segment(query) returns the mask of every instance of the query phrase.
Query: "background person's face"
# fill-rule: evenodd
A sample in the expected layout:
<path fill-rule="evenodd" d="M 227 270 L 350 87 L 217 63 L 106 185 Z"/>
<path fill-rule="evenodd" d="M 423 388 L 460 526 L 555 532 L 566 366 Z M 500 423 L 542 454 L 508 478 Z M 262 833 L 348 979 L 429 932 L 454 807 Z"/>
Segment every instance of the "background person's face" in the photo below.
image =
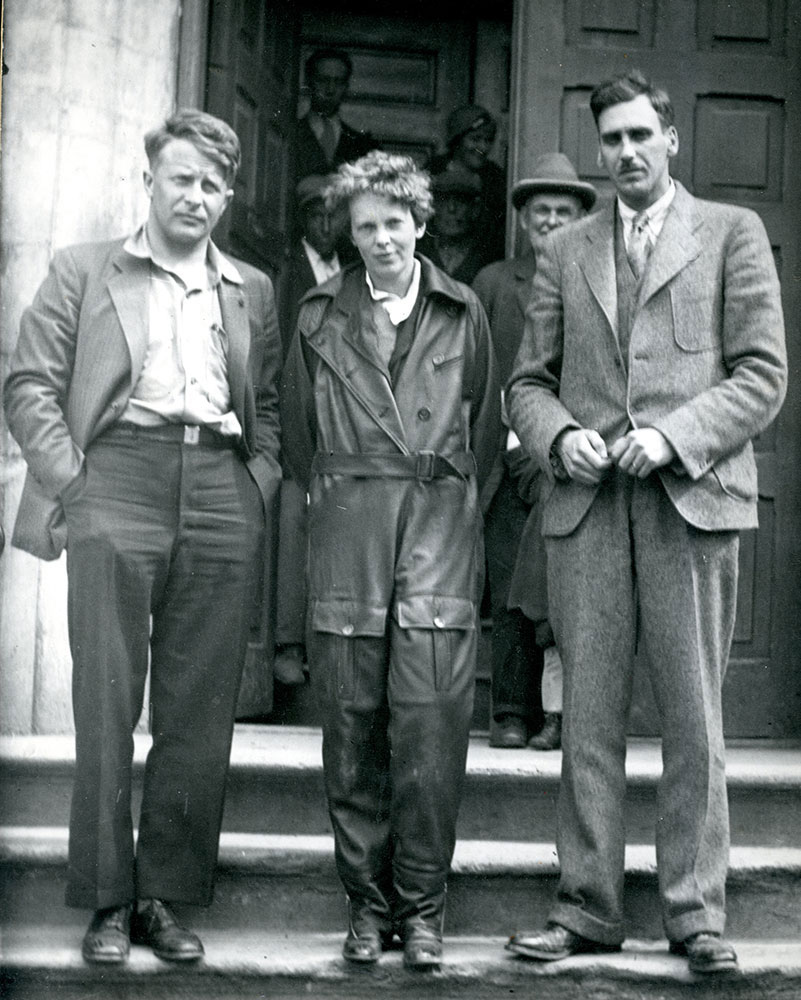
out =
<path fill-rule="evenodd" d="M 315 200 L 305 206 L 303 212 L 303 229 L 306 240 L 324 259 L 330 257 L 334 250 L 337 238 L 337 234 L 331 215 L 326 209 L 322 200 Z"/>
<path fill-rule="evenodd" d="M 584 214 L 582 204 L 578 198 L 570 194 L 548 193 L 534 193 L 524 205 L 520 213 L 520 222 L 529 239 L 532 248 L 536 251 L 541 242 L 551 231 L 579 218 Z"/>
<path fill-rule="evenodd" d="M 308 81 L 311 110 L 320 114 L 331 116 L 337 113 L 348 89 L 348 76 L 347 67 L 338 59 L 323 59 L 317 63 L 312 78 Z"/>
<path fill-rule="evenodd" d="M 436 231 L 438 235 L 453 238 L 463 237 L 469 234 L 476 218 L 478 206 L 476 197 L 467 194 L 450 192 L 435 195 L 435 213 Z"/>
<path fill-rule="evenodd" d="M 461 137 L 455 149 L 454 157 L 471 170 L 478 171 L 483 167 L 487 159 L 495 138 L 495 128 L 490 124 L 485 124 Z"/>

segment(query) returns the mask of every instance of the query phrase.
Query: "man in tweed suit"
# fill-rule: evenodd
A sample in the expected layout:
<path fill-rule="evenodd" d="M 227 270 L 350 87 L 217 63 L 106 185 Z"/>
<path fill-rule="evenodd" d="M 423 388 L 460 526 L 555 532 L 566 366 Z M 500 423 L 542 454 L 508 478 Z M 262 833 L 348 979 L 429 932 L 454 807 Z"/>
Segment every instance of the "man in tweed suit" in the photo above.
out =
<path fill-rule="evenodd" d="M 557 900 L 544 931 L 515 933 L 506 947 L 527 957 L 549 962 L 580 951 L 618 950 L 623 940 L 622 901 L 624 862 L 625 737 L 635 647 L 643 646 L 662 723 L 664 771 L 659 788 L 656 842 L 663 923 L 672 952 L 688 956 L 691 971 L 711 973 L 735 969 L 737 956 L 723 937 L 729 837 L 721 712 L 721 689 L 734 627 L 737 581 L 738 531 L 757 524 L 757 480 L 751 440 L 776 416 L 785 394 L 786 362 L 780 293 L 769 242 L 759 217 L 746 209 L 696 200 L 668 175 L 679 142 L 669 97 L 635 72 L 599 85 L 590 98 L 600 142 L 599 156 L 618 192 L 611 207 L 554 234 L 539 257 L 525 332 L 508 393 L 511 422 L 527 452 L 535 455 L 552 480 L 542 502 L 552 623 L 565 668 L 563 760 L 557 839 L 561 876 Z"/>
<path fill-rule="evenodd" d="M 281 355 L 272 285 L 266 275 L 220 254 L 209 237 L 229 202 L 240 157 L 239 141 L 228 124 L 191 109 L 175 115 L 144 139 L 149 165 L 143 176 L 150 206 L 146 224 L 128 238 L 58 251 L 31 307 L 25 312 L 5 391 L 6 418 L 29 466 L 13 543 L 42 558 L 56 558 L 67 545 L 68 601 L 76 749 L 66 898 L 68 905 L 96 911 L 83 941 L 83 957 L 91 963 L 124 963 L 132 939 L 169 961 L 197 961 L 204 952 L 199 938 L 177 922 L 168 903 L 208 904 L 211 899 L 234 714 L 249 628 L 264 517 L 280 484 L 277 381 Z M 131 811 L 132 734 L 141 712 L 149 661 L 152 745 L 148 755 L 136 849 Z"/>

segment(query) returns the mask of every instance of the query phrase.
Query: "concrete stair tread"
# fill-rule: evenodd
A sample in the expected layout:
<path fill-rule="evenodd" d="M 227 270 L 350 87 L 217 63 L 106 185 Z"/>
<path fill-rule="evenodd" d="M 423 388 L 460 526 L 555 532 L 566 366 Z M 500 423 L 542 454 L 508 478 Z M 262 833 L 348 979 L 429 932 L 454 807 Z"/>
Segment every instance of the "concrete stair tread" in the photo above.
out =
<path fill-rule="evenodd" d="M 355 969 L 340 957 L 343 934 L 291 934 L 204 930 L 205 961 L 196 965 L 181 968 L 160 961 L 146 948 L 133 947 L 126 967 L 88 967 L 79 956 L 83 927 L 18 926 L 5 933 L 0 950 L 0 960 L 7 983 L 18 983 L 21 990 L 7 995 L 36 997 L 35 982 L 80 982 L 87 996 L 91 985 L 100 981 L 111 991 L 115 984 L 129 983 L 139 996 L 149 996 L 148 982 L 160 980 L 164 997 L 181 984 L 180 995 L 230 996 L 224 985 L 256 980 L 268 996 L 278 995 L 266 982 L 281 982 L 283 995 L 348 996 L 368 996 L 379 987 L 382 996 L 395 986 L 398 995 L 420 996 L 419 989 L 435 990 L 437 983 L 459 987 L 459 996 L 490 996 L 489 988 L 503 986 L 520 989 L 537 982 L 537 997 L 574 997 L 578 981 L 585 991 L 594 980 L 604 984 L 618 998 L 674 995 L 649 992 L 655 987 L 691 987 L 693 998 L 708 995 L 732 997 L 757 995 L 746 991 L 758 985 L 762 995 L 792 997 L 801 986 L 801 943 L 782 941 L 733 941 L 740 960 L 740 972 L 722 981 L 720 977 L 704 978 L 690 974 L 685 960 L 667 953 L 667 942 L 629 940 L 620 954 L 582 955 L 557 963 L 527 962 L 504 952 L 504 937 L 445 937 L 445 957 L 440 971 L 423 977 L 403 970 L 401 949 L 388 951 L 374 969 Z M 482 989 L 471 994 L 471 982 Z M 34 991 L 25 993 L 26 982 Z"/>
<path fill-rule="evenodd" d="M 220 842 L 219 865 L 221 869 L 266 869 L 297 873 L 333 863 L 334 845 L 330 835 L 314 835 L 234 833 L 223 831 Z M 457 840 L 452 867 L 453 874 L 498 875 L 557 872 L 558 866 L 555 844 L 549 843 L 511 841 Z M 63 865 L 67 863 L 67 827 L 7 827 L 0 827 L 0 861 L 13 864 Z M 801 876 L 801 848 L 732 845 L 730 853 L 729 876 L 780 871 Z M 626 844 L 626 873 L 652 873 L 656 871 L 655 847 L 649 844 Z"/>
<path fill-rule="evenodd" d="M 320 731 L 314 728 L 265 726 L 236 724 L 232 746 L 231 769 L 235 772 L 265 770 L 288 773 L 322 769 Z M 728 786 L 755 784 L 801 790 L 801 745 L 793 743 L 785 745 L 753 740 L 730 743 L 725 750 Z M 485 735 L 471 737 L 467 766 L 468 775 L 517 777 L 528 776 L 558 781 L 561 767 L 561 751 L 539 752 L 528 750 L 506 750 L 488 747 Z M 0 767 L 22 767 L 28 764 L 38 767 L 72 767 L 74 760 L 74 741 L 71 735 L 57 736 L 0 736 Z M 652 782 L 661 774 L 661 747 L 657 739 L 629 738 L 626 769 L 629 783 Z M 143 766 L 150 743 L 149 735 L 137 733 L 135 737 L 135 762 Z"/>

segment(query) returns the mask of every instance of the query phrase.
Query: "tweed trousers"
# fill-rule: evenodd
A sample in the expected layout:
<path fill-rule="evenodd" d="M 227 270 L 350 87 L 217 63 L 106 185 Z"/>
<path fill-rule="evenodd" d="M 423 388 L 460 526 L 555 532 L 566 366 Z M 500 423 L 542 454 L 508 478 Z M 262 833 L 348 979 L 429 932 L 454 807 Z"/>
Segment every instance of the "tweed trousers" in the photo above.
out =
<path fill-rule="evenodd" d="M 661 721 L 663 770 L 657 797 L 656 849 L 663 923 L 669 940 L 681 940 L 698 931 L 722 932 L 725 920 L 725 883 L 728 863 L 729 833 L 721 711 L 721 688 L 733 634 L 737 584 L 738 533 L 697 531 L 677 513 L 655 473 L 642 481 L 616 471 L 603 483 L 585 518 L 571 535 L 546 538 L 551 621 L 564 664 L 563 766 L 556 840 L 561 869 L 558 897 L 550 919 L 582 935 L 612 945 L 624 940 L 623 895 L 625 838 L 624 821 L 626 730 L 637 642 L 642 644 Z"/>

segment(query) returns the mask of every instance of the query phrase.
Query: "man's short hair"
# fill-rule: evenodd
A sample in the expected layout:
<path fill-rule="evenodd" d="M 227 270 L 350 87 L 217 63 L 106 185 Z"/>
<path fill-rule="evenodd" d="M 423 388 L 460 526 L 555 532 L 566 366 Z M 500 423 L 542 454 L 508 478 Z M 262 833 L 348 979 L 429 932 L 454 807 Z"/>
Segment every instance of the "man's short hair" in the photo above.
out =
<path fill-rule="evenodd" d="M 350 80 L 353 70 L 353 66 L 351 58 L 347 52 L 343 50 L 335 48 L 320 48 L 313 51 L 308 57 L 305 63 L 305 78 L 308 83 L 315 74 L 318 63 L 325 60 L 336 60 L 343 64 L 347 72 L 346 81 Z"/>
<path fill-rule="evenodd" d="M 352 199 L 362 194 L 371 193 L 399 203 L 408 208 L 417 226 L 423 225 L 433 214 L 433 200 L 430 175 L 418 167 L 414 160 L 407 156 L 374 150 L 352 163 L 345 163 L 339 167 L 325 193 L 327 208 L 333 212 L 349 205 Z"/>
<path fill-rule="evenodd" d="M 196 109 L 179 109 L 160 126 L 146 134 L 144 140 L 146 154 L 151 165 L 155 162 L 164 146 L 172 139 L 183 139 L 190 142 L 202 153 L 217 164 L 222 170 L 229 187 L 233 186 L 241 159 L 241 147 L 237 135 L 227 123 L 216 117 Z"/>
<path fill-rule="evenodd" d="M 590 107 L 597 127 L 600 115 L 610 107 L 633 100 L 642 95 L 647 97 L 658 116 L 664 129 L 674 125 L 674 110 L 669 96 L 665 90 L 655 87 L 640 71 L 635 69 L 603 82 L 594 89 L 590 98 Z"/>

